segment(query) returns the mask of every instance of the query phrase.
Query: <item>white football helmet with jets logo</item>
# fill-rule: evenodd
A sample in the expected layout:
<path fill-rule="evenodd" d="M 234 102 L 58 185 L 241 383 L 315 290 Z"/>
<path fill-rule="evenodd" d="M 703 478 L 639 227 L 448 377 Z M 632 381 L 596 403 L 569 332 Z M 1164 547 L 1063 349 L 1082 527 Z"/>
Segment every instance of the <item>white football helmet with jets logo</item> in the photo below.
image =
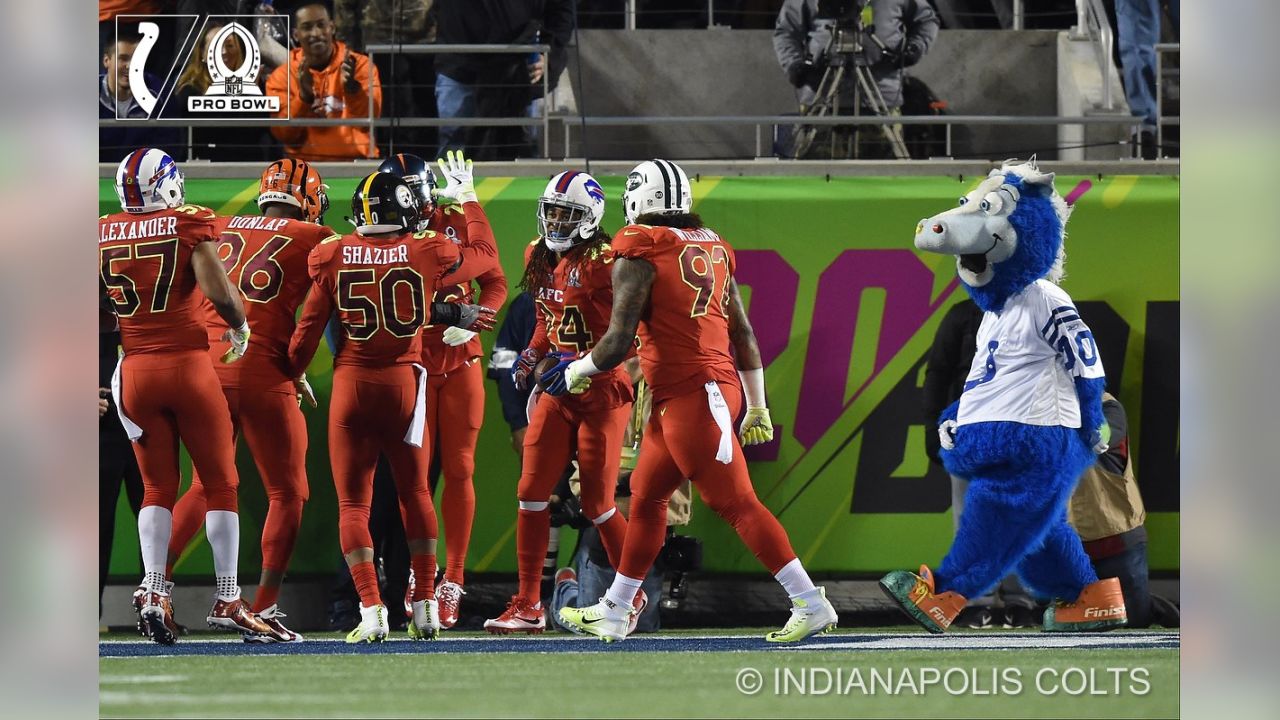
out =
<path fill-rule="evenodd" d="M 683 170 L 673 162 L 659 159 L 639 163 L 629 174 L 623 196 L 624 211 L 627 223 L 634 223 L 637 218 L 647 213 L 668 214 L 690 213 L 692 206 L 692 199 L 689 179 Z"/>

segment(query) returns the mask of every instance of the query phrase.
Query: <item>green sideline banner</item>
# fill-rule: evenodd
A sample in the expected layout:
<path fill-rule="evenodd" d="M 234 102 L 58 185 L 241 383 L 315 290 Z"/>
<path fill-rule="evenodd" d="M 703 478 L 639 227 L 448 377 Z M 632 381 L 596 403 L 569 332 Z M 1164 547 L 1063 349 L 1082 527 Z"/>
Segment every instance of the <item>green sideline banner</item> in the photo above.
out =
<path fill-rule="evenodd" d="M 948 477 L 926 458 L 924 436 L 935 431 L 921 409 L 924 360 L 938 324 L 949 307 L 966 296 L 949 258 L 914 251 L 912 239 L 916 222 L 950 206 L 982 178 L 831 178 L 700 177 L 694 181 L 695 210 L 737 249 L 739 281 L 761 346 L 777 440 L 750 453 L 753 482 L 762 500 L 784 522 L 797 552 L 811 570 L 836 573 L 873 573 L 939 561 L 953 533 Z M 1147 509 L 1151 568 L 1176 571 L 1179 560 L 1179 238 L 1177 177 L 1058 177 L 1062 195 L 1087 184 L 1068 225 L 1066 290 L 1073 296 L 1098 340 L 1110 385 L 1128 410 L 1132 453 Z M 476 516 L 468 564 L 473 572 L 515 572 L 517 458 L 491 384 L 475 463 Z M 327 459 L 326 414 L 332 360 L 323 347 L 307 373 L 320 399 L 320 409 L 308 411 L 310 497 L 291 572 L 329 574 L 339 562 L 336 501 Z M 520 275 L 523 247 L 536 233 L 536 200 L 546 181 L 538 178 L 486 178 L 477 183 L 513 287 Z M 704 539 L 706 571 L 759 573 L 760 567 L 727 525 L 699 504 L 685 533 Z M 257 539 L 267 504 L 252 460 L 242 446 L 238 460 L 241 474 L 242 572 L 252 579 L 260 561 Z M 256 179 L 187 181 L 188 200 L 224 213 L 255 213 Z M 111 572 L 132 577 L 140 572 L 134 523 L 122 501 Z M 344 233 L 355 179 L 331 181 L 329 226 Z M 213 573 L 208 544 L 200 541 L 182 557 L 175 571 L 182 576 Z M 603 227 L 614 231 L 623 224 L 619 204 L 624 177 L 601 177 L 609 202 Z M 111 180 L 100 182 L 101 213 L 118 209 Z M 484 333 L 487 352 L 494 334 Z"/>

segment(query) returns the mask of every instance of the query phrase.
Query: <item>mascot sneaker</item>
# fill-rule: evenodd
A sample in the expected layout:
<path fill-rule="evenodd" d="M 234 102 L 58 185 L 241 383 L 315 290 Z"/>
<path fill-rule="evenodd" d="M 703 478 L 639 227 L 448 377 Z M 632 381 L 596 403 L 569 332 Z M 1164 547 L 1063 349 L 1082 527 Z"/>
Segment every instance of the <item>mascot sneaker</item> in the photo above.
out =
<path fill-rule="evenodd" d="M 1047 632 L 1083 632 L 1108 630 L 1124 626 L 1127 622 L 1127 614 L 1119 579 L 1107 578 L 1088 585 L 1082 590 L 1078 599 L 1073 602 L 1058 602 L 1048 608 L 1044 615 L 1043 629 Z"/>
<path fill-rule="evenodd" d="M 936 593 L 934 578 L 928 566 L 922 565 L 918 574 L 905 571 L 895 571 L 888 574 L 878 582 L 887 596 L 893 600 L 914 620 L 931 633 L 940 634 L 947 629 L 967 604 L 967 599 L 955 592 Z"/>
<path fill-rule="evenodd" d="M 408 624 L 408 632 L 411 638 L 417 640 L 434 640 L 438 638 L 441 628 L 441 622 L 438 602 L 433 599 L 412 602 L 413 617 Z"/>
<path fill-rule="evenodd" d="M 379 604 L 368 608 L 361 603 L 360 608 L 361 622 L 346 636 L 345 641 L 350 644 L 364 642 L 368 643 L 383 642 L 389 634 L 389 629 L 386 606 Z"/>
<path fill-rule="evenodd" d="M 817 634 L 826 634 L 837 627 L 838 616 L 830 602 L 825 598 L 825 588 L 819 587 L 792 600 L 791 617 L 781 630 L 770 633 L 765 637 L 766 641 L 775 643 L 796 642 Z"/>
<path fill-rule="evenodd" d="M 271 631 L 265 634 L 257 633 L 243 633 L 244 642 L 252 644 L 287 643 L 298 643 L 303 641 L 303 636 L 287 628 L 280 620 L 287 615 L 280 611 L 277 604 L 273 604 L 256 615 Z"/>
<path fill-rule="evenodd" d="M 599 637 L 606 642 L 611 642 L 624 640 L 630 626 L 630 617 L 635 611 L 631 608 L 621 608 L 606 598 L 602 598 L 597 604 L 584 608 L 574 608 L 564 607 L 559 612 L 559 619 L 562 624 L 571 629 Z"/>
<path fill-rule="evenodd" d="M 517 594 L 510 600 L 506 609 L 498 618 L 485 620 L 484 629 L 493 634 L 509 634 L 519 632 L 523 632 L 527 634 L 540 634 L 546 629 L 546 621 L 542 610 L 533 607 Z"/>
<path fill-rule="evenodd" d="M 454 627 L 459 620 L 459 608 L 461 596 L 466 594 L 460 585 L 446 580 L 440 583 L 435 589 L 435 599 L 439 607 L 440 624 L 442 628 L 447 629 Z"/>

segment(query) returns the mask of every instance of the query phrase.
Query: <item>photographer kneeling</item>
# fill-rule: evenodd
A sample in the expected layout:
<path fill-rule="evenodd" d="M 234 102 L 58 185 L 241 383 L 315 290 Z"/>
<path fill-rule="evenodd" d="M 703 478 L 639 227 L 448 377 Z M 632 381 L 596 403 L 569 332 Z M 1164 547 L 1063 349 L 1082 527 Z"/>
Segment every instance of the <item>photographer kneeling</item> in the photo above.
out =
<path fill-rule="evenodd" d="M 898 114 L 902 105 L 902 80 L 905 68 L 913 66 L 925 55 L 938 34 L 939 20 L 927 0 L 785 0 L 774 27 L 773 43 L 780 66 L 794 88 L 802 111 L 827 99 L 816 95 L 825 71 L 845 59 L 832 57 L 832 41 L 838 30 L 857 46 L 857 52 L 846 60 L 867 67 L 883 98 L 888 114 Z M 840 114 L 852 114 L 856 82 L 853 68 L 846 63 L 846 71 L 836 91 Z M 860 112 L 869 113 L 873 108 L 864 96 Z M 865 132 L 866 139 L 882 137 L 881 130 Z M 854 145 L 850 157 L 869 156 Z M 856 135 L 850 126 L 842 126 L 836 132 Z"/>

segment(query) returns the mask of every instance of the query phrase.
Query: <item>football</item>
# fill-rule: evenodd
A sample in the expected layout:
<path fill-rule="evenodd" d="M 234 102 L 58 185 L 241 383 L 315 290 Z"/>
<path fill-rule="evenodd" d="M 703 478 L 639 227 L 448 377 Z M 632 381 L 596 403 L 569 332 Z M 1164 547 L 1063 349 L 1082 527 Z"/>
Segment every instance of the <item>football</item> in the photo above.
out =
<path fill-rule="evenodd" d="M 535 366 L 533 374 L 540 389 L 544 391 L 548 388 L 542 381 L 543 374 L 549 371 L 559 363 L 560 358 L 550 355 L 540 360 Z"/>

